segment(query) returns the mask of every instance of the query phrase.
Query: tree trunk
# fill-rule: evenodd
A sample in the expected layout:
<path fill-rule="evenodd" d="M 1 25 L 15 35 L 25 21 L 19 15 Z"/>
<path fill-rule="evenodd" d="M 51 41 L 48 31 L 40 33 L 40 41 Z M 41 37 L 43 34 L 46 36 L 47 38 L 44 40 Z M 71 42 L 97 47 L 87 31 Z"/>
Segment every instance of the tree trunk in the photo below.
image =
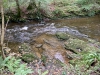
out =
<path fill-rule="evenodd" d="M 14 0 L 16 1 L 17 9 L 17 17 L 20 18 L 21 16 L 21 12 L 19 2 L 18 0 Z"/>
<path fill-rule="evenodd" d="M 3 0 L 0 0 L 1 10 L 2 21 L 1 34 L 1 47 L 2 57 L 5 58 L 5 55 L 3 50 L 4 44 L 4 35 L 5 31 L 4 26 L 4 15 L 3 4 Z"/>

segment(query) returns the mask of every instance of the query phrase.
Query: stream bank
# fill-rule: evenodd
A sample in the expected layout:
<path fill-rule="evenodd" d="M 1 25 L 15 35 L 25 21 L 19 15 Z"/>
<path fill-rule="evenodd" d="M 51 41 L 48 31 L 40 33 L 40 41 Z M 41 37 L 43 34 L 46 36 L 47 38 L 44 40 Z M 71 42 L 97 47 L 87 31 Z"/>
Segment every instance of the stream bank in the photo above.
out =
<path fill-rule="evenodd" d="M 100 20 L 99 16 L 95 16 L 97 17 L 85 18 L 80 18 L 61 20 L 55 20 L 50 22 L 50 21 L 42 23 L 33 22 L 29 24 L 29 22 L 24 23 L 20 23 L 20 26 L 19 23 L 9 24 L 7 28 L 5 38 L 5 42 L 6 42 L 8 47 L 12 49 L 11 50 L 10 53 L 15 53 L 14 56 L 16 56 L 20 57 L 23 61 L 24 62 L 28 63 L 28 67 L 29 65 L 34 71 L 33 75 L 37 75 L 40 74 L 36 71 L 38 70 L 41 70 L 41 72 L 45 72 L 47 69 L 48 73 L 49 74 L 60 75 L 64 74 L 65 75 L 76 75 L 80 73 L 84 75 L 88 74 L 92 75 L 97 74 L 95 75 L 99 75 L 98 73 L 100 70 L 99 71 L 100 57 L 100 46 L 99 37 L 95 40 L 91 39 L 90 40 L 90 35 L 86 33 L 88 32 L 90 33 L 94 36 L 93 39 L 97 35 L 98 36 L 99 36 L 99 32 Z M 96 30 L 93 29 L 97 28 L 96 29 Z M 98 33 L 95 35 L 96 34 L 93 33 Z M 97 39 L 99 41 L 96 41 Z M 8 54 L 9 56 L 9 53 L 7 53 Z M 73 73 L 71 72 L 74 71 Z M 92 39 L 92 35 L 91 37 Z M 5 49 L 6 51 L 6 48 Z"/>
<path fill-rule="evenodd" d="M 86 74 L 95 75 L 93 74 L 99 75 L 100 61 L 100 42 L 94 41 L 96 40 L 88 39 L 86 40 L 88 41 L 84 41 L 80 39 L 65 32 L 58 32 L 54 34 L 48 34 L 50 33 L 40 35 L 35 38 L 32 38 L 35 40 L 29 44 L 30 43 L 22 43 L 19 45 L 17 45 L 14 47 L 14 44 L 12 45 L 14 48 L 16 47 L 17 52 L 13 55 L 16 57 L 16 56 L 23 60 L 23 62 L 25 62 L 29 64 L 29 66 L 35 71 L 31 74 L 39 75 L 38 74 L 37 70 L 41 70 L 43 72 L 48 71 L 48 73 L 47 74 L 62 75 L 64 71 L 64 73 L 69 75 L 76 74 L 76 75 L 80 73 L 81 74 L 85 75 Z M 14 52 L 12 48 L 11 51 L 12 54 Z M 8 46 L 10 47 L 10 45 L 8 42 Z M 73 74 L 72 71 L 72 70 L 74 70 Z M 9 56 L 9 53 L 8 54 Z"/>
<path fill-rule="evenodd" d="M 17 0 L 19 1 L 11 0 L 5 0 L 4 5 L 5 17 L 6 21 L 10 15 L 10 21 L 21 22 L 28 21 L 26 20 L 31 20 L 35 19 L 42 20 L 46 18 L 52 19 L 65 18 L 81 17 L 93 16 L 99 14 L 100 14 L 100 2 L 99 0 L 95 0 L 94 2 L 94 0 L 90 1 L 86 0 L 54 0 L 56 1 L 52 0 L 42 0 L 44 1 L 38 0 Z M 1 17 L 0 20 L 1 22 Z"/>

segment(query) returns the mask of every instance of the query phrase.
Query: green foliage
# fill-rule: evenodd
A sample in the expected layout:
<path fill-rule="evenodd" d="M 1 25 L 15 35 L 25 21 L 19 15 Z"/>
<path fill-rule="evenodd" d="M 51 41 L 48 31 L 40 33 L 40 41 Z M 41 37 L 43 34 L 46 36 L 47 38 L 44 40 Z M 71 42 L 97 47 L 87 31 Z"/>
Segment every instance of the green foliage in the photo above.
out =
<path fill-rule="evenodd" d="M 0 55 L 0 70 L 2 67 L 3 59 Z"/>
<path fill-rule="evenodd" d="M 12 57 L 7 57 L 4 61 L 3 66 L 6 66 L 9 70 L 11 72 L 15 72 L 15 71 L 18 67 L 20 63 L 21 60 L 16 60 L 15 58 L 9 59 Z"/>
<path fill-rule="evenodd" d="M 10 72 L 14 73 L 14 75 L 27 75 L 28 73 L 32 73 L 32 70 L 26 67 L 28 66 L 25 64 L 21 64 L 21 60 L 19 59 L 15 59 L 13 56 L 12 59 L 9 55 L 9 57 L 5 58 L 5 60 L 4 60 L 2 65 L 3 67 L 7 67 Z"/>
<path fill-rule="evenodd" d="M 41 75 L 47 75 L 49 71 L 47 69 L 46 71 L 42 73 L 40 69 L 38 69 L 38 74 Z"/>
<path fill-rule="evenodd" d="M 85 41 L 78 39 L 74 39 L 70 38 L 67 42 L 66 44 L 65 42 L 65 48 L 70 50 L 75 53 L 80 53 L 78 52 L 85 51 L 83 50 L 87 47 L 87 43 Z"/>
<path fill-rule="evenodd" d="M 27 64 L 21 64 L 19 68 L 17 70 L 16 68 L 15 75 L 27 75 L 28 73 L 32 73 L 31 69 L 27 68 L 26 65 Z"/>
<path fill-rule="evenodd" d="M 97 61 L 99 62 L 100 60 L 100 53 L 99 53 L 92 51 L 90 52 L 89 52 L 81 54 L 82 56 L 82 61 L 81 62 L 86 65 L 87 69 L 89 66 L 92 66 L 90 65 Z"/>
<path fill-rule="evenodd" d="M 46 63 L 47 59 L 47 57 L 43 55 L 42 54 L 42 58 L 41 59 L 43 63 Z"/>
<path fill-rule="evenodd" d="M 76 2 L 80 5 L 85 5 L 90 4 L 95 2 L 95 0 L 79 0 Z"/>
<path fill-rule="evenodd" d="M 55 2 L 55 7 L 56 7 L 53 14 L 54 14 L 54 16 L 62 18 L 61 17 L 63 16 L 62 13 L 65 14 L 64 17 L 68 16 L 67 17 L 81 16 L 93 16 L 98 13 L 99 13 L 100 5 L 100 0 L 58 0 L 60 1 L 57 0 L 53 2 Z"/>
<path fill-rule="evenodd" d="M 80 5 L 81 11 L 82 12 L 84 12 L 84 15 L 88 16 L 92 16 L 96 14 L 97 13 L 98 13 L 99 8 L 100 10 L 99 0 L 78 0 L 77 3 L 79 7 Z"/>
<path fill-rule="evenodd" d="M 65 70 L 64 72 L 63 70 L 62 75 L 67 75 Z"/>
<path fill-rule="evenodd" d="M 76 74 L 83 75 L 89 75 L 89 73 L 90 73 L 97 70 L 100 66 L 99 63 L 100 65 L 100 53 L 95 51 L 90 51 L 88 52 L 83 52 L 79 54 L 80 58 L 80 59 L 71 60 L 71 64 L 74 64 L 72 65 L 71 66 L 71 70 L 74 69 Z M 83 72 L 86 71 L 86 73 Z"/>
<path fill-rule="evenodd" d="M 23 45 L 22 43 L 20 47 L 19 45 L 19 51 L 20 53 L 24 52 L 28 52 L 31 51 L 30 45 L 27 43 L 23 43 Z"/>
<path fill-rule="evenodd" d="M 35 0 L 35 1 L 37 4 L 42 3 L 43 4 L 47 4 L 53 1 L 51 0 Z"/>
<path fill-rule="evenodd" d="M 66 16 L 63 11 L 59 10 L 61 9 L 57 9 L 53 11 L 53 13 L 55 18 L 59 17 L 63 17 Z"/>
<path fill-rule="evenodd" d="M 18 8 L 16 4 L 16 1 L 14 0 L 3 0 L 4 2 L 5 11 L 7 14 L 5 15 L 10 16 L 11 21 L 20 22 L 18 21 L 23 22 L 25 21 L 27 17 L 31 19 L 35 19 L 34 18 L 41 20 L 44 18 L 42 17 L 55 18 L 62 18 L 67 17 L 82 16 L 92 16 L 98 13 L 100 13 L 100 0 L 18 0 L 18 3 L 20 8 L 19 12 L 20 10 L 20 14 L 18 14 Z"/>
<path fill-rule="evenodd" d="M 3 0 L 3 3 L 5 12 L 10 12 L 9 9 L 11 9 L 15 7 L 16 9 L 16 2 L 13 0 Z"/>
<path fill-rule="evenodd" d="M 68 40 L 70 36 L 70 35 L 67 34 L 63 32 L 58 32 L 57 34 L 56 32 L 56 37 L 61 40 Z"/>
<path fill-rule="evenodd" d="M 24 54 L 23 54 L 21 58 L 23 61 L 28 63 L 31 62 L 36 59 L 35 55 L 32 53 L 26 53 Z"/>
<path fill-rule="evenodd" d="M 48 70 L 43 73 L 41 74 L 43 75 L 47 75 L 49 71 Z"/>

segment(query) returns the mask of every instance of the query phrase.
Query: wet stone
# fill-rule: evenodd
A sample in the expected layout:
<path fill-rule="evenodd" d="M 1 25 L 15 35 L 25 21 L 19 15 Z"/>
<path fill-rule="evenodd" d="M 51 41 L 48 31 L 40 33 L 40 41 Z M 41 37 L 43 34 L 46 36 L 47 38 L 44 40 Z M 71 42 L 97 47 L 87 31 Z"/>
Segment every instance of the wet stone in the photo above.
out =
<path fill-rule="evenodd" d="M 42 47 L 42 44 L 38 44 L 34 47 L 38 48 Z"/>

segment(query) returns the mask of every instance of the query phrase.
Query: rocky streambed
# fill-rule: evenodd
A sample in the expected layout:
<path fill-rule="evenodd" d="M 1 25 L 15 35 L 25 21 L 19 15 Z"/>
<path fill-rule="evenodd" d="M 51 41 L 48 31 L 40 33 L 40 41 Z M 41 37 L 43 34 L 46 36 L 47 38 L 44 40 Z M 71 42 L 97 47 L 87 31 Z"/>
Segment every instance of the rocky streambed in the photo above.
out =
<path fill-rule="evenodd" d="M 21 37 L 20 41 L 16 39 L 19 39 L 15 37 L 15 41 L 13 43 L 11 42 L 12 41 L 8 42 L 8 47 L 11 48 L 11 53 L 13 53 L 14 51 L 15 55 L 16 55 L 21 58 L 24 62 L 29 63 L 29 65 L 36 71 L 32 74 L 34 75 L 38 74 L 37 71 L 37 69 L 43 71 L 43 72 L 47 70 L 48 70 L 48 74 L 52 74 L 53 73 L 61 75 L 63 71 L 65 72 L 69 71 L 68 66 L 70 69 L 70 64 L 74 66 L 72 69 L 75 70 L 75 74 L 77 72 L 74 67 L 79 66 L 76 68 L 83 72 L 87 70 L 87 72 L 88 73 L 94 73 L 94 69 L 90 72 L 88 72 L 90 70 L 94 67 L 95 67 L 99 66 L 100 62 L 99 63 L 100 59 L 100 42 L 98 42 L 94 40 L 87 38 L 88 37 L 82 34 L 78 37 L 74 35 L 69 34 L 68 32 L 64 30 L 62 31 L 53 31 L 52 29 L 50 32 L 48 28 L 45 33 L 45 35 L 42 31 L 42 30 L 46 31 L 44 29 L 40 28 L 40 31 L 39 30 L 35 30 L 38 31 L 36 34 L 38 34 L 39 35 L 32 38 L 31 36 L 31 39 L 26 39 L 23 35 L 23 38 Z M 63 64 L 67 64 L 66 67 L 68 68 L 64 69 L 63 69 L 64 67 L 60 65 Z M 24 30 L 21 31 L 24 33 L 26 33 L 25 30 L 24 28 L 28 28 L 26 27 L 22 27 Z M 80 36 L 84 36 L 84 40 L 80 39 Z M 74 73 L 69 72 L 69 75 Z M 57 73 L 54 72 L 57 70 Z M 52 67 L 52 68 L 49 67 L 53 66 Z M 100 67 L 96 68 L 99 69 L 99 68 Z M 29 38 L 28 35 L 27 37 Z M 53 70 L 55 71 L 50 71 Z M 54 28 L 53 26 L 52 28 Z M 18 37 L 20 37 L 19 35 Z M 11 38 L 9 39 L 11 40 Z M 17 40 L 17 44 L 16 42 Z M 24 40 L 26 41 L 23 41 Z M 9 53 L 8 54 L 9 56 Z"/>
<path fill-rule="evenodd" d="M 100 42 L 98 42 L 94 40 L 88 38 L 88 39 L 84 41 L 74 36 L 64 32 L 56 32 L 55 34 L 51 34 L 45 33 L 47 34 L 42 34 L 32 39 L 35 39 L 30 44 L 25 42 L 18 45 L 17 43 L 16 47 L 17 53 L 21 56 L 20 58 L 25 62 L 29 63 L 29 64 L 36 72 L 33 73 L 33 75 L 37 73 L 38 74 L 36 70 L 39 69 L 42 71 L 44 71 L 49 70 L 48 75 L 53 73 L 60 75 L 61 75 L 63 71 L 68 75 L 76 73 L 77 75 L 80 72 L 86 74 L 94 74 L 99 75 L 98 73 L 94 73 L 94 71 L 99 72 L 100 56 Z M 63 68 L 65 67 L 60 64 L 66 64 L 66 67 L 68 68 Z M 75 72 L 71 73 L 72 70 L 75 70 Z M 57 73 L 56 73 L 55 73 L 55 69 L 57 70 Z M 13 52 L 14 49 L 10 50 Z M 72 65 L 75 67 L 70 67 Z M 11 46 L 9 43 L 9 47 Z M 71 70 L 68 69 L 71 68 Z M 70 71 L 69 72 L 69 73 L 66 72 Z M 86 72 L 86 73 L 83 72 L 87 71 Z M 50 71 L 53 70 L 54 70 L 54 71 Z M 78 70 L 80 71 L 77 71 Z"/>
<path fill-rule="evenodd" d="M 41 70 L 41 72 L 45 72 L 49 75 L 51 74 L 58 75 L 75 75 L 80 74 L 87 75 L 85 74 L 95 75 L 99 75 L 100 71 L 100 65 L 99 67 L 100 61 L 100 42 L 97 41 L 89 38 L 89 35 L 82 34 L 81 32 L 77 30 L 77 28 L 72 27 L 66 25 L 69 25 L 70 24 L 65 25 L 53 22 L 51 24 L 50 22 L 46 23 L 45 22 L 41 23 L 33 23 L 33 22 L 29 24 L 26 23 L 18 25 L 16 24 L 9 24 L 6 31 L 5 38 L 5 45 L 11 49 L 9 53 L 8 49 L 9 48 L 5 48 L 6 52 L 8 52 L 7 55 L 11 55 L 10 53 L 14 53 L 12 54 L 20 58 L 25 62 L 29 64 L 27 65 L 30 66 L 34 71 L 35 72 L 30 75 L 38 75 Z M 97 20 L 96 24 L 98 22 Z M 71 20 L 66 20 L 69 21 Z M 72 26 L 71 22 L 70 23 Z M 99 26 L 99 23 L 98 24 Z"/>

